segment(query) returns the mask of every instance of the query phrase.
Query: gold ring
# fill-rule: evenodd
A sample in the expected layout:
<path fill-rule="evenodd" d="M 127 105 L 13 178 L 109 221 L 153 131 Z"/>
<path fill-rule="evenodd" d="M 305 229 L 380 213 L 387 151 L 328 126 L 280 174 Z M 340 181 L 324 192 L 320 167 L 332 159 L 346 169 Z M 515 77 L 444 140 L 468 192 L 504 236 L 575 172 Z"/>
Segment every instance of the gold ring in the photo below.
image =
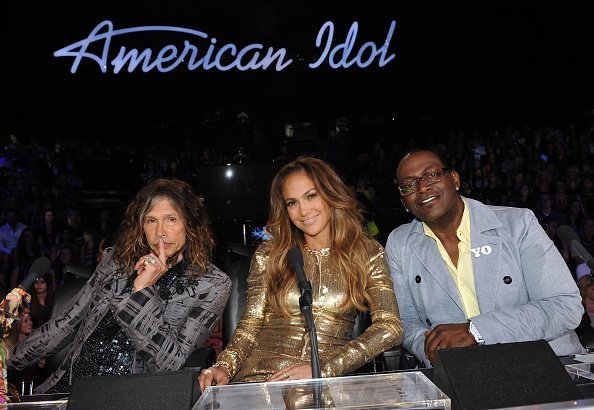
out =
<path fill-rule="evenodd" d="M 203 372 L 203 374 L 211 374 L 212 372 L 212 370 L 210 369 L 205 369 Z"/>

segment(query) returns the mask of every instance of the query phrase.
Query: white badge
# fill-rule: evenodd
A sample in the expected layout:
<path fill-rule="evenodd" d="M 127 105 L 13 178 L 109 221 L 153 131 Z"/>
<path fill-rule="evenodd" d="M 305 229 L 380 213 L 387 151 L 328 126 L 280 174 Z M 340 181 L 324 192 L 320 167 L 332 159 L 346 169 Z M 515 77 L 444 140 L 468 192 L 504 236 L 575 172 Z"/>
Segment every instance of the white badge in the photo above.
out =
<path fill-rule="evenodd" d="M 474 255 L 477 258 L 481 256 L 481 254 L 483 255 L 487 255 L 491 254 L 492 250 L 492 249 L 490 246 L 486 245 L 485 246 L 473 248 L 471 248 L 471 251 Z"/>

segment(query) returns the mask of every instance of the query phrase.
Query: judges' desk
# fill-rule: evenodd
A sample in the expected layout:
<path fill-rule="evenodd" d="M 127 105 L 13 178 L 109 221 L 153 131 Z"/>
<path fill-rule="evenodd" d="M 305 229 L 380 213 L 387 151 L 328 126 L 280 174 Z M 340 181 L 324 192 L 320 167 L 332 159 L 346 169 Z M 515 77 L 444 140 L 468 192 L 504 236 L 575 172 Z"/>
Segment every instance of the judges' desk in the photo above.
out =
<path fill-rule="evenodd" d="M 322 409 L 326 408 L 357 409 L 365 408 L 382 409 L 396 408 L 409 409 L 419 408 L 428 409 L 450 409 L 450 399 L 446 396 L 421 372 L 400 372 L 293 381 L 235 384 L 220 386 L 213 386 L 206 389 L 192 410 L 237 409 Z"/>
<path fill-rule="evenodd" d="M 415 408 L 451 409 L 451 401 L 430 379 L 433 369 L 425 369 L 422 371 L 404 371 L 312 380 L 238 384 L 208 387 L 191 410 L 230 409 L 293 409 L 340 408 L 345 409 L 363 408 L 384 409 L 393 408 L 410 409 Z M 584 396 L 583 400 L 532 405 L 512 408 L 518 410 L 574 409 L 594 409 L 594 353 L 583 357 L 586 363 L 568 357 L 562 360 L 566 370 Z M 22 396 L 23 403 L 0 404 L 0 410 L 17 409 L 50 409 L 65 410 L 68 405 L 68 394 L 42 395 Z M 137 407 L 113 404 L 112 408 L 131 408 L 153 409 L 150 396 L 143 399 L 135 399 Z M 89 400 L 96 399 L 90 396 Z"/>

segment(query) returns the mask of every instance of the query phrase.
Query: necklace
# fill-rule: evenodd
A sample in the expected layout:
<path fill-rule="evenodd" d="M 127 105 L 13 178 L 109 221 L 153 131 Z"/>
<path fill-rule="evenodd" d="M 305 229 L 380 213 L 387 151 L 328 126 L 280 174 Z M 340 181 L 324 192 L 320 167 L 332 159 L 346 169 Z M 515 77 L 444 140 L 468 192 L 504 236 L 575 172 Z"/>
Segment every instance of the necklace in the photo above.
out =
<path fill-rule="evenodd" d="M 312 249 L 307 245 L 309 244 L 305 243 L 304 247 L 307 252 L 314 255 L 318 256 L 329 256 L 330 252 L 330 248 L 328 247 L 317 249 Z"/>

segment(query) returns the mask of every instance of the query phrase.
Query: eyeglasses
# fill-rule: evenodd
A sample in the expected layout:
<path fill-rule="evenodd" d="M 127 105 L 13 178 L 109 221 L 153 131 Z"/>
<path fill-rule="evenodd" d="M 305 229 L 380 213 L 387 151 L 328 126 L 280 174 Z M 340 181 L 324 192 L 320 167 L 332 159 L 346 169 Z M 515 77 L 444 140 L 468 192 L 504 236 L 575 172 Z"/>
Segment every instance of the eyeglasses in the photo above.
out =
<path fill-rule="evenodd" d="M 419 177 L 406 179 L 398 183 L 398 188 L 400 192 L 401 196 L 406 196 L 416 192 L 419 188 L 419 183 L 421 179 L 428 185 L 434 184 L 441 181 L 444 174 L 451 171 L 451 169 L 445 168 L 439 168 L 437 169 L 433 169 L 425 173 Z"/>

